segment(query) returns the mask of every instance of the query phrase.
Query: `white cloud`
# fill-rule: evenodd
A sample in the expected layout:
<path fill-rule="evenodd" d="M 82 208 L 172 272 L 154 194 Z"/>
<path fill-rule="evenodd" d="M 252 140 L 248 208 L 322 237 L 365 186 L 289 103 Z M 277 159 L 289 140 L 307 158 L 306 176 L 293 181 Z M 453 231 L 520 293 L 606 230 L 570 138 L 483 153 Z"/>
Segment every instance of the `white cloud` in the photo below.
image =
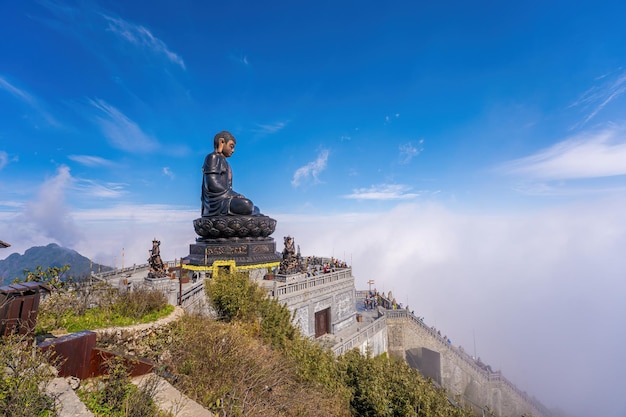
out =
<path fill-rule="evenodd" d="M 581 415 L 610 415 L 600 412 L 599 406 L 626 409 L 626 399 L 621 395 L 619 383 L 611 387 L 596 384 L 598 379 L 618 381 L 626 371 L 626 364 L 612 359 L 620 356 L 626 337 L 621 320 L 626 314 L 626 285 L 622 277 L 626 266 L 623 248 L 626 244 L 626 200 L 600 201 L 504 215 L 458 213 L 434 204 L 403 204 L 387 212 L 318 217 L 277 215 L 278 223 L 275 238 L 292 235 L 304 255 L 336 256 L 352 264 L 357 287 L 364 290 L 370 278 L 380 292 L 392 290 L 396 298 L 450 337 L 454 343 L 473 353 L 474 339 L 478 355 L 519 387 L 549 406 L 557 405 L 580 411 Z M 579 361 L 581 339 L 587 356 L 596 361 Z"/>
<path fill-rule="evenodd" d="M 344 196 L 343 198 L 363 200 L 407 200 L 419 197 L 419 194 L 415 193 L 410 193 L 411 187 L 400 184 L 378 184 L 380 185 L 375 185 L 369 188 L 364 188 L 356 189 L 350 194 Z"/>
<path fill-rule="evenodd" d="M 613 126 L 603 130 L 580 134 L 542 150 L 533 155 L 508 162 L 500 166 L 497 170 L 513 175 L 517 175 L 531 179 L 544 180 L 559 180 L 593 178 L 616 176 L 626 174 L 626 130 Z"/>
<path fill-rule="evenodd" d="M 71 214 L 70 207 L 66 205 L 65 198 L 66 192 L 68 188 L 73 186 L 74 180 L 71 175 L 68 167 L 63 165 L 59 167 L 55 176 L 44 181 L 37 192 L 35 199 L 28 202 L 25 207 L 21 221 L 25 226 L 34 230 L 37 235 L 41 235 L 54 240 L 65 246 L 71 246 L 81 239 L 82 233 L 75 223 Z"/>
<path fill-rule="evenodd" d="M 163 167 L 162 171 L 163 175 L 164 175 L 170 178 L 171 179 L 172 179 L 176 176 L 174 174 L 169 167 Z"/>
<path fill-rule="evenodd" d="M 20 209 L 24 207 L 24 203 L 19 201 L 7 200 L 0 200 L 0 206 L 12 209 Z M 5 214 L 7 213 L 3 210 L 4 211 L 0 211 L 0 213 Z"/>
<path fill-rule="evenodd" d="M 157 55 L 161 55 L 173 63 L 180 66 L 182 69 L 186 69 L 183 59 L 177 54 L 171 51 L 163 41 L 153 35 L 146 27 L 132 23 L 120 18 L 113 17 L 102 13 L 102 17 L 109 22 L 108 29 L 125 40 L 138 47 L 147 49 Z"/>
<path fill-rule="evenodd" d="M 274 214 L 279 223 L 273 237 L 279 244 L 284 236 L 294 236 L 304 255 L 334 256 L 352 263 L 357 288 L 364 289 L 372 278 L 378 291 L 392 291 L 398 299 L 450 337 L 455 345 L 461 345 L 473 353 L 474 340 L 479 357 L 519 387 L 549 406 L 560 405 L 587 415 L 610 415 L 601 411 L 601 407 L 626 408 L 619 384 L 599 385 L 598 380 L 619 381 L 626 372 L 626 363 L 613 360 L 621 355 L 626 338 L 621 321 L 626 314 L 625 286 L 623 275 L 626 265 L 623 249 L 626 245 L 626 200 L 616 199 L 494 216 L 487 211 L 471 214 L 455 212 L 436 204 L 402 204 L 389 211 L 364 214 L 349 213 L 325 216 Z M 162 205 L 121 205 L 105 209 L 73 210 L 53 219 L 55 224 L 69 216 L 84 235 L 72 248 L 100 263 L 119 266 L 146 263 L 152 238 L 160 239 L 163 259 L 172 260 L 186 255 L 195 238 L 192 222 L 199 214 L 197 209 Z M 38 227 L 23 228 L 23 219 L 0 212 L 0 237 L 14 246 L 10 250 L 21 252 L 31 246 L 49 243 L 49 237 Z M 70 183 L 69 170 L 63 167 L 55 178 L 46 183 L 52 196 Z M 580 361 L 581 340 L 586 355 L 594 361 Z M 37 202 L 43 208 L 55 210 L 45 205 L 51 198 L 38 198 Z M 0 256 L 10 255 L 6 249 Z"/>
<path fill-rule="evenodd" d="M 71 239 L 60 239 L 62 233 L 51 234 L 37 224 L 26 222 L 28 215 L 0 212 L 0 236 L 12 244 L 12 251 L 21 253 L 33 246 L 47 245 L 52 240 L 62 245 L 73 249 L 95 261 L 107 265 L 120 267 L 123 260 L 126 266 L 145 263 L 152 239 L 156 237 L 162 241 L 161 248 L 163 259 L 172 260 L 189 254 L 189 244 L 194 242 L 196 236 L 193 226 L 193 219 L 199 216 L 198 210 L 178 206 L 156 205 L 132 205 L 131 204 L 91 209 L 75 209 L 63 213 L 61 218 L 49 223 L 57 226 L 65 218 L 71 218 L 74 227 L 84 232 Z M 0 254 L 0 258 L 10 255 L 5 251 Z M 122 247 L 125 254 L 122 259 Z"/>
<path fill-rule="evenodd" d="M 124 247 L 125 258 L 125 266 L 146 263 L 152 239 L 156 238 L 161 241 L 161 252 L 164 259 L 171 260 L 178 259 L 189 254 L 189 244 L 194 243 L 196 235 L 193 226 L 193 219 L 199 216 L 198 210 L 178 206 L 156 205 L 139 205 L 125 204 L 102 209 L 76 210 L 74 216 L 84 229 L 90 231 L 90 235 L 79 243 L 80 252 L 93 259 L 106 264 L 121 266 L 122 258 L 121 251 Z"/>
<path fill-rule="evenodd" d="M 400 155 L 399 156 L 401 164 L 408 164 L 412 159 L 420 154 L 423 150 L 423 146 L 424 140 L 420 139 L 418 142 L 417 146 L 414 146 L 412 142 L 407 143 L 399 145 Z"/>
<path fill-rule="evenodd" d="M 99 99 L 89 100 L 89 103 L 98 111 L 98 115 L 94 116 L 96 122 L 111 145 L 121 150 L 134 153 L 140 153 L 153 151 L 159 146 L 156 140 L 142 131 L 139 126 L 116 108 L 110 105 L 103 100 Z"/>
<path fill-rule="evenodd" d="M 115 165 L 112 161 L 97 156 L 85 155 L 68 155 L 69 159 L 82 165 L 89 167 L 105 167 Z"/>
<path fill-rule="evenodd" d="M 293 178 L 291 182 L 292 186 L 297 187 L 304 181 L 312 180 L 314 184 L 319 182 L 319 174 L 326 168 L 329 155 L 329 151 L 323 148 L 318 155 L 317 159 L 311 162 L 306 165 L 299 168 L 295 171 Z"/>

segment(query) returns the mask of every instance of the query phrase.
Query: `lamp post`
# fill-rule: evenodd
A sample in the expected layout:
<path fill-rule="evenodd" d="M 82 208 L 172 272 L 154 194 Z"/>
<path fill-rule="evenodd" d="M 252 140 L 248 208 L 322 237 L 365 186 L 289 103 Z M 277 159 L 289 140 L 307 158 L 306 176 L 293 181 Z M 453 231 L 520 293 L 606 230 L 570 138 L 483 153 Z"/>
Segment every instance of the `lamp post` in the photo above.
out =
<path fill-rule="evenodd" d="M 374 283 L 374 280 L 371 279 L 367 281 L 367 284 L 369 284 L 369 290 L 371 293 L 371 287 Z"/>

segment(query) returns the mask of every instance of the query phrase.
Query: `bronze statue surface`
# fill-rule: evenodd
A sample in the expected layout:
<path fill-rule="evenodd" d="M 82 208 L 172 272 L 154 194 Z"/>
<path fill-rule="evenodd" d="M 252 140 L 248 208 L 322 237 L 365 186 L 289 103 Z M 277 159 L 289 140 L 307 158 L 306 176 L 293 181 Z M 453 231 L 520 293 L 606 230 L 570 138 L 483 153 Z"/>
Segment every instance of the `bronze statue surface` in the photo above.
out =
<path fill-rule="evenodd" d="M 148 274 L 150 278 L 163 278 L 166 274 L 166 268 L 164 264 L 160 255 L 160 241 L 154 239 L 152 242 L 152 249 L 148 251 L 150 252 L 150 256 L 148 260 L 149 266 L 149 272 Z"/>
<path fill-rule="evenodd" d="M 233 190 L 232 185 L 233 174 L 227 159 L 232 156 L 235 150 L 236 140 L 230 132 L 223 131 L 216 134 L 213 141 L 214 151 L 206 156 L 202 169 L 202 188 L 201 199 L 202 205 L 200 218 L 194 220 L 194 229 L 199 236 L 198 241 L 228 240 L 262 240 L 267 238 L 273 233 L 276 226 L 275 220 L 261 214 L 259 209 L 255 206 L 251 200 Z"/>
<path fill-rule="evenodd" d="M 284 249 L 282 253 L 282 259 L 279 266 L 279 274 L 284 275 L 288 275 L 300 273 L 305 271 L 302 264 L 302 259 L 299 253 L 296 253 L 294 238 L 290 236 L 286 236 L 284 239 Z"/>
<path fill-rule="evenodd" d="M 223 131 L 214 136 L 214 151 L 206 156 L 202 169 L 203 174 L 202 195 L 202 216 L 207 217 L 223 215 L 260 215 L 259 209 L 255 207 L 251 200 L 233 190 L 232 185 L 232 170 L 227 160 L 234 152 L 236 143 L 236 139 L 228 131 Z"/>

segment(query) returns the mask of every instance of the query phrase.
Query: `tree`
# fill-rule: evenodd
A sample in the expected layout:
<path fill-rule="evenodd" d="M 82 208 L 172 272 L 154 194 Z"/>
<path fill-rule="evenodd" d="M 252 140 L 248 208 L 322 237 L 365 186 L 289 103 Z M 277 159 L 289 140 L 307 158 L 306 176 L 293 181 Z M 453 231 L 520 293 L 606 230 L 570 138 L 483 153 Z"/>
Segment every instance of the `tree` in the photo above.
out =
<path fill-rule="evenodd" d="M 45 270 L 40 266 L 37 266 L 34 271 L 24 268 L 23 273 L 25 277 L 24 282 L 40 282 L 57 289 L 65 287 L 67 283 L 72 281 L 71 277 L 65 280 L 62 279 L 66 272 L 70 269 L 70 265 L 67 264 L 62 267 L 50 267 Z M 13 282 L 20 282 L 17 279 Z"/>

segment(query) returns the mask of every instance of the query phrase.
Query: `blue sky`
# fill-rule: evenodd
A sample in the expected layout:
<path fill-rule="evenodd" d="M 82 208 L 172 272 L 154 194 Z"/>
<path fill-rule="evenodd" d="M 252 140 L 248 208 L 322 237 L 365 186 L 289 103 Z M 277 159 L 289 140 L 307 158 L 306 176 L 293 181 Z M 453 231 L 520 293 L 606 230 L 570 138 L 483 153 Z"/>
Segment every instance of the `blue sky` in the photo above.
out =
<path fill-rule="evenodd" d="M 235 190 L 251 198 L 263 213 L 279 220 L 275 238 L 281 251 L 282 236 L 293 235 L 305 254 L 332 255 L 351 261 L 360 288 L 373 278 L 380 289 L 393 290 L 429 322 L 447 331 L 457 345 L 478 346 L 482 359 L 547 405 L 586 415 L 622 416 L 626 411 L 624 396 L 594 382 L 598 377 L 618 385 L 626 367 L 604 358 L 620 355 L 626 336 L 621 320 L 626 313 L 623 248 L 626 241 L 626 113 L 626 27 L 622 22 L 626 7 L 618 2 L 281 2 L 122 2 L 0 1 L 0 239 L 12 244 L 0 256 L 56 241 L 102 263 L 119 266 L 145 262 L 154 237 L 161 239 L 164 258 L 184 257 L 195 236 L 191 221 L 200 214 L 201 165 L 216 132 L 229 129 L 239 140 L 232 162 Z"/>

